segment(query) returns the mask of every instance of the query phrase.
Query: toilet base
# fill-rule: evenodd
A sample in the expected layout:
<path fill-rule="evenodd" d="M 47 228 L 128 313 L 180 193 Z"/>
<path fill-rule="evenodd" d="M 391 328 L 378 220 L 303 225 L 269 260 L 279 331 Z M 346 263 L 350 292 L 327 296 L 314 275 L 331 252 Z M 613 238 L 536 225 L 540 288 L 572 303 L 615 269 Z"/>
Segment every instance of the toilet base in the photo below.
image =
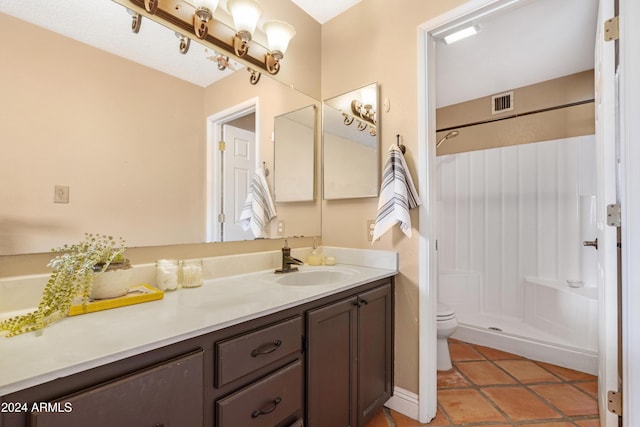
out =
<path fill-rule="evenodd" d="M 453 368 L 451 360 L 447 338 L 437 338 L 437 371 L 447 371 Z"/>

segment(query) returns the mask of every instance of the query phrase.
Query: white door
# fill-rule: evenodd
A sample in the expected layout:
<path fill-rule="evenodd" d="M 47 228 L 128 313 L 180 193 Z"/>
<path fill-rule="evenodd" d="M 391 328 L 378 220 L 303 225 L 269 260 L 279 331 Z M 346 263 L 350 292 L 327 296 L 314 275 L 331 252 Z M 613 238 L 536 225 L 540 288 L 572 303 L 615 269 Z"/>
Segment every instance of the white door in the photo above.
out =
<path fill-rule="evenodd" d="M 222 158 L 223 170 L 223 191 L 221 205 L 224 218 L 222 225 L 222 241 L 252 240 L 254 238 L 250 230 L 244 231 L 239 224 L 240 215 L 247 196 L 249 186 L 255 170 L 256 155 L 255 150 L 255 133 L 225 124 L 222 128 L 223 139 L 225 143 L 225 147 Z"/>
<path fill-rule="evenodd" d="M 618 356 L 618 281 L 617 258 L 617 228 L 607 225 L 607 205 L 618 203 L 616 179 L 617 163 L 616 155 L 618 113 L 617 108 L 617 88 L 615 58 L 615 42 L 604 40 L 604 22 L 614 16 L 614 0 L 600 0 L 599 9 L 595 53 L 596 122 L 597 227 L 598 259 L 599 315 L 599 400 L 600 422 L 602 427 L 618 426 L 618 417 L 607 409 L 607 391 L 619 391 Z"/>

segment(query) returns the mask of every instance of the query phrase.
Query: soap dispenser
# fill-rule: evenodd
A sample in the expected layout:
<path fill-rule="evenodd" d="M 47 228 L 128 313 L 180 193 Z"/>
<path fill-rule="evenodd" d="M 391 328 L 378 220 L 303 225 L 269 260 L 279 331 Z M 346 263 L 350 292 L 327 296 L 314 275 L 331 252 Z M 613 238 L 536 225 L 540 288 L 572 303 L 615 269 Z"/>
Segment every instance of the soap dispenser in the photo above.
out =
<path fill-rule="evenodd" d="M 314 238 L 312 250 L 309 256 L 308 257 L 307 264 L 311 266 L 318 266 L 322 265 L 322 256 L 321 251 L 322 250 L 317 247 L 317 240 Z"/>

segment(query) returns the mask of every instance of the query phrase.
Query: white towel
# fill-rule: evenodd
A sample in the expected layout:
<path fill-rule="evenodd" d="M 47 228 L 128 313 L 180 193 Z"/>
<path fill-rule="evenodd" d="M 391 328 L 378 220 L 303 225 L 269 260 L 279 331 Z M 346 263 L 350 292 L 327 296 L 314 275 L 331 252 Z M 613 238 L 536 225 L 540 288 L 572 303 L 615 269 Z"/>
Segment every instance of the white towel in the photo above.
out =
<path fill-rule="evenodd" d="M 263 238 L 268 237 L 265 231 L 265 228 L 269 221 L 276 216 L 276 210 L 269 189 L 265 174 L 263 168 L 258 168 L 255 173 L 249 188 L 249 192 L 239 219 L 241 227 L 246 231 L 250 229 L 255 238 Z"/>
<path fill-rule="evenodd" d="M 406 236 L 411 237 L 412 233 L 409 209 L 419 206 L 421 202 L 418 194 L 416 190 L 403 155 L 398 146 L 394 143 L 388 150 L 389 157 L 385 163 L 384 168 L 377 212 L 372 239 L 372 243 L 397 223 L 400 223 L 400 227 Z"/>

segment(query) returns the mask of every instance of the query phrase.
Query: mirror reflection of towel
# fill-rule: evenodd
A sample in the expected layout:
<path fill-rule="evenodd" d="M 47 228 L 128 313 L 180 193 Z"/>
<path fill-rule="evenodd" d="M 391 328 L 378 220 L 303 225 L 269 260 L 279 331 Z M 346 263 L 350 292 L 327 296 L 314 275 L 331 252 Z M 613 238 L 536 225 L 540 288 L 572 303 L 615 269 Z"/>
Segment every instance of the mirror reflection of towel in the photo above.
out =
<path fill-rule="evenodd" d="M 411 237 L 412 234 L 409 210 L 420 205 L 421 201 L 413 183 L 412 178 L 402 153 L 397 145 L 393 144 L 388 151 L 389 157 L 385 163 L 376 218 L 372 238 L 372 243 L 397 223 L 400 223 L 400 227 L 406 236 Z"/>
<path fill-rule="evenodd" d="M 240 224 L 245 232 L 250 228 L 255 238 L 262 238 L 269 237 L 265 231 L 266 226 L 276 215 L 276 211 L 274 203 L 270 193 L 264 170 L 263 168 L 258 168 L 252 180 L 244 206 L 240 216 Z"/>

